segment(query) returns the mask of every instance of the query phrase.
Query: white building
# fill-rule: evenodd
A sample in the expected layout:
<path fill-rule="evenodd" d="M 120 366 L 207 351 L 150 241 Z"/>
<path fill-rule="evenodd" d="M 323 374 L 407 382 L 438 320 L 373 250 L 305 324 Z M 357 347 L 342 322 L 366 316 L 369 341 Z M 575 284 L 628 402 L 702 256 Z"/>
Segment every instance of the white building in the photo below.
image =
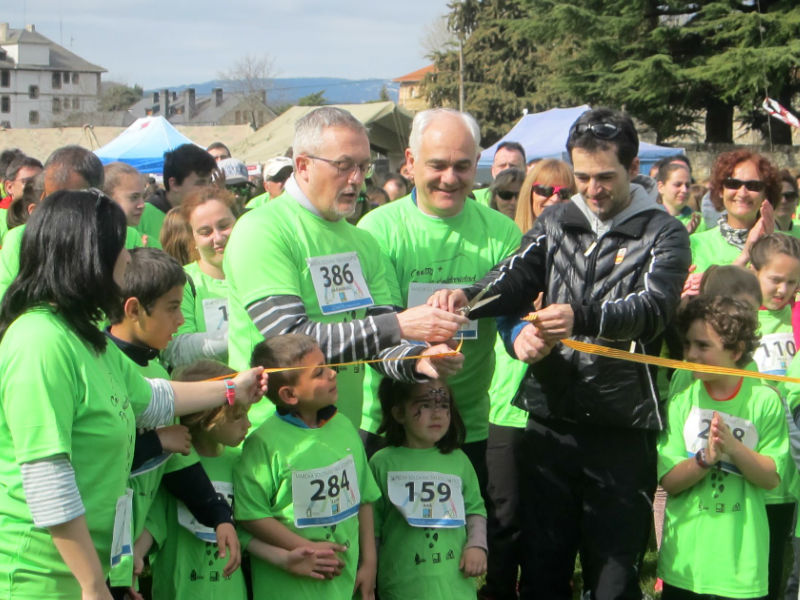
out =
<path fill-rule="evenodd" d="M 11 29 L 8 23 L 0 23 L 0 126 L 8 128 L 29 128 L 58 126 L 66 121 L 70 113 L 97 111 L 101 74 L 106 70 L 83 59 L 35 31 L 34 25 L 28 25 L 23 29 Z"/>

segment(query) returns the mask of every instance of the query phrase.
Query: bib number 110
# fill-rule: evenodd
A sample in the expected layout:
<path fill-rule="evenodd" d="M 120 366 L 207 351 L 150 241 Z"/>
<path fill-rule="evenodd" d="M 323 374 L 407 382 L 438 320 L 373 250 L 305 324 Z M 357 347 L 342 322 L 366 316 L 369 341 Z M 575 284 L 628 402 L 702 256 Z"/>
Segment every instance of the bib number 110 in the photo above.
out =
<path fill-rule="evenodd" d="M 451 496 L 451 488 L 447 483 L 441 482 L 437 485 L 431 481 L 424 481 L 420 482 L 410 481 L 404 485 L 408 491 L 408 501 L 413 503 L 416 492 L 417 483 L 420 483 L 419 490 L 419 499 L 423 502 L 431 502 L 438 495 L 438 502 L 445 502 L 449 500 Z"/>

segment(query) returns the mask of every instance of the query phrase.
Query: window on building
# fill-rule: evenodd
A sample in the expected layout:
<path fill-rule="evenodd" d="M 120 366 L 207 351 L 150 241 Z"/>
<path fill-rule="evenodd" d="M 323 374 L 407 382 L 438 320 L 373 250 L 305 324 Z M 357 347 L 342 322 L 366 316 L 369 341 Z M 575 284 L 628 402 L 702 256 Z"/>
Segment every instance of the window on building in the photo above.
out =
<path fill-rule="evenodd" d="M 61 111 L 61 100 L 58 98 L 53 98 L 52 103 L 52 112 L 55 113 L 60 113 Z"/>
<path fill-rule="evenodd" d="M 0 113 L 9 113 L 11 104 L 10 100 L 10 96 L 2 96 L 0 99 Z"/>
<path fill-rule="evenodd" d="M 75 73 L 72 73 L 72 83 L 75 84 L 79 83 L 79 75 L 77 72 L 73 72 Z"/>
<path fill-rule="evenodd" d="M 0 70 L 0 87 L 10 87 L 10 70 L 6 69 L 2 69 L 4 70 Z"/>
<path fill-rule="evenodd" d="M 78 110 L 80 107 L 80 103 L 79 98 L 76 97 L 72 99 L 72 107 L 74 110 Z"/>
<path fill-rule="evenodd" d="M 52 74 L 52 88 L 55 89 L 60 89 L 62 80 L 61 79 L 61 73 L 59 72 L 55 72 L 53 73 Z"/>
<path fill-rule="evenodd" d="M 38 124 L 39 122 L 39 115 L 38 111 L 30 111 L 29 114 L 29 124 Z"/>
<path fill-rule="evenodd" d="M 34 99 L 38 98 L 39 96 L 39 87 L 35 85 L 30 85 L 29 88 L 29 98 Z"/>

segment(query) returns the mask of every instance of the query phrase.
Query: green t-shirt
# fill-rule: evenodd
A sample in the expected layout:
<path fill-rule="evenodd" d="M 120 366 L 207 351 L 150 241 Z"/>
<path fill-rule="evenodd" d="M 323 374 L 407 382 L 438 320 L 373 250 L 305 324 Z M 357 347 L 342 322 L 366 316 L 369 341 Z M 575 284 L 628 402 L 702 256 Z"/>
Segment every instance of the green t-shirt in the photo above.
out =
<path fill-rule="evenodd" d="M 693 233 L 694 234 L 700 233 L 708 230 L 702 218 L 702 214 L 693 210 L 687 206 L 677 215 L 674 217 L 677 219 L 685 226 L 689 223 L 694 214 L 699 214 L 699 222 Z"/>
<path fill-rule="evenodd" d="M 784 234 L 796 238 L 800 239 L 800 225 L 796 221 L 792 221 L 788 230 L 779 230 L 776 222 L 775 232 Z"/>
<path fill-rule="evenodd" d="M 359 523 L 357 515 L 359 503 L 374 503 L 381 495 L 367 463 L 364 448 L 356 430 L 348 419 L 340 414 L 335 415 L 321 428 L 308 428 L 291 423 L 274 412 L 261 426 L 245 440 L 241 458 L 234 467 L 235 517 L 238 521 L 274 518 L 296 534 L 313 541 L 329 541 L 347 546 L 349 550 L 341 556 L 345 563 L 342 573 L 333 579 L 322 581 L 297 577 L 256 557 L 252 557 L 252 578 L 254 598 L 290 598 L 294 600 L 348 600 L 352 597 L 359 553 Z"/>
<path fill-rule="evenodd" d="M 696 266 L 696 272 L 701 273 L 708 269 L 708 267 L 715 264 L 722 265 L 732 264 L 738 258 L 741 253 L 740 249 L 726 241 L 720 232 L 719 227 L 715 227 L 702 232 L 690 236 L 690 245 L 692 253 L 692 264 Z"/>
<path fill-rule="evenodd" d="M 490 207 L 491 199 L 492 197 L 489 186 L 485 188 L 476 189 L 472 192 L 476 202 L 483 205 L 483 206 Z"/>
<path fill-rule="evenodd" d="M 223 267 L 229 286 L 229 365 L 239 371 L 249 366 L 252 350 L 263 338 L 245 310 L 248 305 L 271 296 L 296 296 L 302 299 L 307 316 L 311 321 L 323 323 L 343 322 L 363 318 L 368 305 L 390 305 L 393 296 L 390 290 L 396 288 L 393 274 L 387 270 L 376 243 L 368 233 L 352 226 L 343 219 L 332 223 L 314 214 L 285 193 L 260 209 L 246 213 L 236 223 L 225 250 Z M 359 263 L 368 290 L 358 290 L 372 297 L 372 302 L 344 312 L 323 313 L 316 291 L 309 259 L 322 260 L 326 257 L 355 252 L 357 256 L 344 261 L 351 274 Z M 358 427 L 361 417 L 363 364 L 338 369 L 339 410 Z M 262 402 L 251 409 L 249 417 L 255 428 L 265 420 L 269 402 Z M 320 269 L 314 269 L 314 275 L 321 287 Z M 332 289 L 319 287 L 322 298 Z"/>
<path fill-rule="evenodd" d="M 161 248 L 160 239 L 160 234 L 166 214 L 154 205 L 146 201 L 140 221 L 136 228 L 139 233 L 147 236 L 147 247 Z"/>
<path fill-rule="evenodd" d="M 0 250 L 0 301 L 8 288 L 17 276 L 19 271 L 20 254 L 22 239 L 25 229 L 25 224 L 13 228 L 8 231 L 3 238 L 3 244 Z"/>
<path fill-rule="evenodd" d="M 201 270 L 198 262 L 194 262 L 184 266 L 184 270 L 191 279 L 191 285 L 188 279 L 185 286 L 181 308 L 185 321 L 177 330 L 178 335 L 182 334 L 204 332 L 209 331 L 209 321 L 213 332 L 228 328 L 228 287 L 227 280 L 215 279 Z"/>
<path fill-rule="evenodd" d="M 787 305 L 783 309 L 775 311 L 763 309 L 758 311 L 760 343 L 753 356 L 760 372 L 781 375 L 785 375 L 788 367 L 795 353 L 795 346 L 791 322 L 791 306 Z M 765 491 L 766 504 L 788 503 L 793 501 L 793 496 L 790 491 L 795 484 L 796 474 L 794 467 L 789 473 L 781 474 L 781 484 L 775 489 Z M 787 461 L 791 460 L 787 453 Z"/>
<path fill-rule="evenodd" d="M 24 314 L 11 324 L 0 344 L 0 449 L 0 479 L 3 483 L 3 492 L 0 496 L 0 556 L 0 597 L 27 599 L 73 599 L 80 596 L 79 585 L 59 554 L 47 529 L 34 526 L 22 487 L 20 464 L 60 454 L 68 455 L 74 470 L 90 535 L 105 573 L 110 569 L 111 546 L 117 499 L 125 493 L 134 447 L 135 415 L 144 411 L 150 402 L 151 388 L 127 357 L 111 342 L 99 354 L 79 338 L 61 318 L 46 309 L 35 309 Z M 43 343 L 31 344 L 31 340 L 47 340 Z"/>
<path fill-rule="evenodd" d="M 528 369 L 528 364 L 511 357 L 506 350 L 502 338 L 497 334 L 494 351 L 495 355 L 495 367 L 488 393 L 490 401 L 489 423 L 496 425 L 508 427 L 525 428 L 529 413 L 511 404 Z"/>
<path fill-rule="evenodd" d="M 518 249 L 522 235 L 515 223 L 500 213 L 473 202 L 466 202 L 462 211 L 453 217 L 439 218 L 424 214 L 409 195 L 367 213 L 357 226 L 371 233 L 394 269 L 399 287 L 400 297 L 394 301 L 405 307 L 423 304 L 435 290 L 445 286 L 465 287 L 481 279 L 491 268 Z M 489 400 L 488 390 L 492 377 L 492 369 L 496 331 L 495 319 L 481 319 L 476 327 L 466 328 L 472 332 L 471 338 L 467 333 L 461 350 L 465 358 L 463 370 L 447 380 L 467 430 L 466 443 L 486 439 L 488 434 Z M 361 427 L 375 434 L 381 421 L 381 412 L 377 392 L 380 376 L 377 372 L 369 372 L 365 377 L 364 407 Z"/>
<path fill-rule="evenodd" d="M 8 231 L 7 218 L 7 209 L 0 209 L 0 244 L 3 238 Z"/>
<path fill-rule="evenodd" d="M 237 569 L 228 579 L 221 575 L 229 557 L 219 558 L 215 531 L 195 522 L 184 505 L 162 487 L 147 517 L 146 527 L 153 536 L 157 548 L 151 562 L 153 580 L 152 598 L 176 600 L 245 600 L 247 596 L 244 576 L 241 569 Z M 233 469 L 241 454 L 241 448 L 226 447 L 219 457 L 200 456 L 200 462 L 218 493 L 222 494 L 229 503 L 233 505 Z M 242 550 L 246 547 L 252 537 L 238 530 Z"/>
<path fill-rule="evenodd" d="M 252 198 L 246 203 L 245 208 L 248 209 L 252 209 L 257 208 L 264 205 L 269 202 L 270 198 L 269 192 L 265 192 Z"/>
<path fill-rule="evenodd" d="M 145 246 L 141 235 L 135 228 L 128 226 L 127 231 L 125 243 L 125 248 L 129 250 L 134 248 L 141 247 Z"/>
<path fill-rule="evenodd" d="M 769 535 L 763 489 L 752 484 L 739 474 L 713 467 L 703 479 L 688 489 L 667 499 L 658 573 L 664 582 L 700 594 L 711 594 L 734 598 L 753 598 L 767 595 L 767 566 Z M 658 475 L 659 479 L 707 443 L 708 428 L 713 411 L 718 411 L 734 433 L 760 454 L 773 458 L 780 474 L 788 451 L 788 437 L 782 404 L 777 390 L 754 379 L 743 378 L 740 391 L 731 399 L 717 402 L 709 396 L 702 381 L 697 380 L 669 400 L 667 427 L 658 442 Z"/>
<path fill-rule="evenodd" d="M 469 460 L 460 449 L 444 455 L 437 448 L 425 449 L 414 449 L 403 447 L 387 447 L 376 453 L 370 460 L 370 466 L 381 491 L 381 497 L 375 504 L 375 534 L 379 541 L 378 592 L 382 600 L 404 600 L 410 598 L 426 598 L 444 600 L 476 598 L 475 578 L 465 578 L 459 570 L 459 564 L 467 537 L 465 526 L 427 527 L 420 524 L 412 526 L 392 499 L 402 505 L 408 505 L 406 490 L 410 490 L 416 504 L 422 506 L 425 492 L 450 507 L 457 506 L 453 513 L 462 519 L 467 515 L 486 515 L 475 472 Z M 454 503 L 453 482 L 460 482 L 461 503 Z M 424 506 L 420 510 L 410 514 L 412 521 L 426 510 Z M 444 487 L 446 496 L 440 493 L 435 496 L 433 491 Z M 393 489 L 390 500 L 390 484 Z M 429 481 L 429 488 L 423 487 Z"/>

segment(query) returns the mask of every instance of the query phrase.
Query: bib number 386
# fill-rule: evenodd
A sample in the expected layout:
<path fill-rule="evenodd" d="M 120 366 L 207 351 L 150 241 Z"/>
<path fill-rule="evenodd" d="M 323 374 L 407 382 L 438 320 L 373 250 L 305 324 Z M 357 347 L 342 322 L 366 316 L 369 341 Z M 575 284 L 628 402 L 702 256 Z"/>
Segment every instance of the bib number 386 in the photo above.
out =
<path fill-rule="evenodd" d="M 307 258 L 307 262 L 320 309 L 323 314 L 333 314 L 371 306 L 374 302 L 364 278 L 359 258 L 356 252 L 345 253 L 325 256 Z"/>

